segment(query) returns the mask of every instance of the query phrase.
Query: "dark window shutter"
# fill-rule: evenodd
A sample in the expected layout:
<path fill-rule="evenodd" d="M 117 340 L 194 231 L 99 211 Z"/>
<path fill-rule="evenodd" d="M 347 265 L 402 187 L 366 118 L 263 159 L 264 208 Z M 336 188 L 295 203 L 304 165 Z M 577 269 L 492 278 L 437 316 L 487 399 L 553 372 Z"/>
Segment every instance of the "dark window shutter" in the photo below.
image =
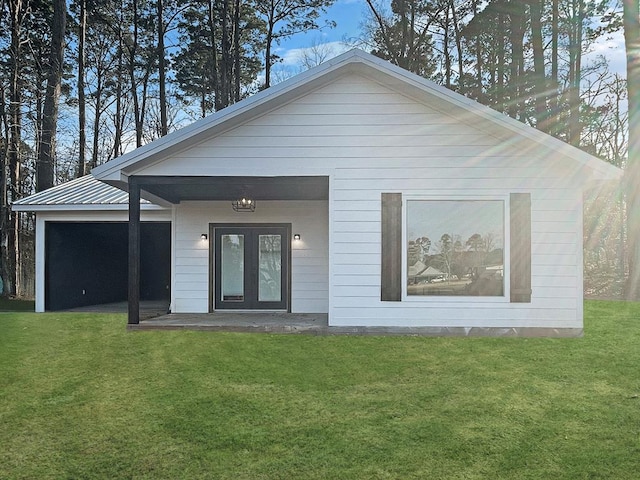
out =
<path fill-rule="evenodd" d="M 402 258 L 402 193 L 382 193 L 381 198 L 381 252 L 382 256 L 381 263 L 381 301 L 401 301 L 402 270 L 401 266 Z"/>
<path fill-rule="evenodd" d="M 531 195 L 528 193 L 512 193 L 510 196 L 510 301 L 516 303 L 531 303 Z"/>

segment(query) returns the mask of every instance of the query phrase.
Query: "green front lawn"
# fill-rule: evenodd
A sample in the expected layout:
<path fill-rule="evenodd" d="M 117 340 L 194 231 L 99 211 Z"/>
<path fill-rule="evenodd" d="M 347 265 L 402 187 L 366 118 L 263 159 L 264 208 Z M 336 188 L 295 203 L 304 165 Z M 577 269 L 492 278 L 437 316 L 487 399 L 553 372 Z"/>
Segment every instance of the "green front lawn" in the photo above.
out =
<path fill-rule="evenodd" d="M 587 301 L 584 339 L 372 337 L 327 337 L 175 331 L 126 332 L 123 315 L 0 313 L 0 479 L 162 479 L 353 479 L 638 479 L 640 474 L 640 304 Z"/>

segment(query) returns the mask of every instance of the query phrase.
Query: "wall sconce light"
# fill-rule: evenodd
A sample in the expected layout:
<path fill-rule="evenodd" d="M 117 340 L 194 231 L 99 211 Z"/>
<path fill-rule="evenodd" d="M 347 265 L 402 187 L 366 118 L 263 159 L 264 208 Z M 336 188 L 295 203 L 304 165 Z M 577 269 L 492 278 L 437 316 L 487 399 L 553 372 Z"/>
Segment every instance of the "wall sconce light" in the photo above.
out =
<path fill-rule="evenodd" d="M 296 240 L 296 241 L 301 239 L 301 235 L 296 233 L 296 234 L 293 235 L 293 239 Z"/>
<path fill-rule="evenodd" d="M 232 207 L 234 211 L 239 212 L 254 212 L 256 207 L 256 202 L 252 199 L 244 197 L 240 199 L 232 201 Z"/>
<path fill-rule="evenodd" d="M 202 241 L 203 240 L 204 241 L 208 239 L 208 234 L 204 233 L 202 233 L 200 237 Z"/>

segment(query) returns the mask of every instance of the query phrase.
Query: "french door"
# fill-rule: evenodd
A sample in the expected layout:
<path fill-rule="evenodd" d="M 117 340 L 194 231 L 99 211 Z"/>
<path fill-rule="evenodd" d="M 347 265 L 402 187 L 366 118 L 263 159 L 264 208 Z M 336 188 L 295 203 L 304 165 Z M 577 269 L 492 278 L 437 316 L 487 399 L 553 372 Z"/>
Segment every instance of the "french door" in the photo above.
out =
<path fill-rule="evenodd" d="M 264 309 L 285 310 L 289 309 L 289 290 L 290 224 L 264 225 L 245 225 L 213 225 L 214 251 L 214 309 Z"/>

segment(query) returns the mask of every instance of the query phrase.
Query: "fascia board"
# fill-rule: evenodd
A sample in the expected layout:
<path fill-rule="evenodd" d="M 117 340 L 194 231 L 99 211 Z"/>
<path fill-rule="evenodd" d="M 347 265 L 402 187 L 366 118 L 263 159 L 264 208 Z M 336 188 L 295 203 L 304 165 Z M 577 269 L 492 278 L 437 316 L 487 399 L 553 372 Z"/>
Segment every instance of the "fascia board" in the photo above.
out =
<path fill-rule="evenodd" d="M 79 212 L 100 211 L 128 211 L 128 204 L 95 204 L 89 205 L 67 204 L 61 205 L 13 205 L 11 210 L 18 212 L 66 212 L 75 211 Z M 169 211 L 170 209 L 162 206 L 150 204 L 141 204 L 140 208 L 144 211 Z"/>

